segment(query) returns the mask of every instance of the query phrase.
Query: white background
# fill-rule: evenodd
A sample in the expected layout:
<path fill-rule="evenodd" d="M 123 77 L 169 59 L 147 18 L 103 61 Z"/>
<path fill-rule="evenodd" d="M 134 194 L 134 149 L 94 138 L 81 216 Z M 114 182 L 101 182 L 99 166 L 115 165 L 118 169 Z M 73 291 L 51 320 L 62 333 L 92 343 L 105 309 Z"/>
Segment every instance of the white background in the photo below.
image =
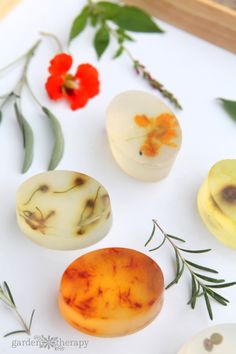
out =
<path fill-rule="evenodd" d="M 186 305 L 189 295 L 189 278 L 186 273 L 179 285 L 166 291 L 163 310 L 153 323 L 141 331 L 125 337 L 109 339 L 90 337 L 73 329 L 61 317 L 57 307 L 57 298 L 60 279 L 64 270 L 74 259 L 88 251 L 109 246 L 129 247 L 148 253 L 144 246 L 152 227 L 151 219 L 155 217 L 166 231 L 185 238 L 191 248 L 213 248 L 211 254 L 199 255 L 191 258 L 204 264 L 216 267 L 228 282 L 236 279 L 235 251 L 227 248 L 213 238 L 203 224 L 197 212 L 196 201 L 197 192 L 210 167 L 218 160 L 236 157 L 236 125 L 224 112 L 216 100 L 219 96 L 236 100 L 236 64 L 235 55 L 192 36 L 158 20 L 166 31 L 164 35 L 152 34 L 135 34 L 137 41 L 129 45 L 131 51 L 161 81 L 178 97 L 185 109 L 177 114 L 183 130 L 183 145 L 171 174 L 162 182 L 154 184 L 137 181 L 124 174 L 115 163 L 110 152 L 105 130 L 105 111 L 109 102 L 116 94 L 129 89 L 139 89 L 153 92 L 146 84 L 133 73 L 129 59 L 125 56 L 116 61 L 110 61 L 115 48 L 114 42 L 99 63 L 91 45 L 93 32 L 89 29 L 73 42 L 71 49 L 74 59 L 74 67 L 83 62 L 90 62 L 99 69 L 101 82 L 101 93 L 83 109 L 72 113 L 65 102 L 56 103 L 48 99 L 44 88 L 49 60 L 55 55 L 56 47 L 51 39 L 44 40 L 30 66 L 29 78 L 34 91 L 41 102 L 53 110 L 62 123 L 66 144 L 65 156 L 58 168 L 75 170 L 89 174 L 103 183 L 110 193 L 113 208 L 114 220 L 113 228 L 103 241 L 85 250 L 63 252 L 44 249 L 32 243 L 22 235 L 16 224 L 15 209 L 15 193 L 20 183 L 34 174 L 45 170 L 52 145 L 52 138 L 47 120 L 42 116 L 28 94 L 24 94 L 23 109 L 35 132 L 35 159 L 29 172 L 24 176 L 19 173 L 23 156 L 21 136 L 11 107 L 6 108 L 0 130 L 0 222 L 0 280 L 8 282 L 16 299 L 19 308 L 25 318 L 29 318 L 32 308 L 36 309 L 32 335 L 58 336 L 65 340 L 89 340 L 88 349 L 66 348 L 65 353 L 84 352 L 88 354 L 134 352 L 138 354 L 175 354 L 186 340 L 209 325 L 236 321 L 236 287 L 223 290 L 222 294 L 230 299 L 231 303 L 227 308 L 213 303 L 214 321 L 210 322 L 204 303 L 200 299 L 194 312 Z M 1 45 L 0 66 L 4 66 L 29 48 L 38 37 L 38 32 L 43 30 L 55 33 L 65 45 L 72 20 L 84 4 L 83 0 L 23 0 L 22 4 L 0 23 L 0 41 Z M 11 348 L 12 339 L 28 339 L 23 336 L 3 338 L 4 334 L 20 327 L 12 312 L 0 302 L 0 343 L 1 353 L 43 353 L 49 350 L 36 348 Z M 166 284 L 174 275 L 173 252 L 168 246 L 151 255 L 159 264 L 165 273 Z M 0 77 L 0 92 L 4 93 L 12 87 L 20 72 L 17 68 Z"/>

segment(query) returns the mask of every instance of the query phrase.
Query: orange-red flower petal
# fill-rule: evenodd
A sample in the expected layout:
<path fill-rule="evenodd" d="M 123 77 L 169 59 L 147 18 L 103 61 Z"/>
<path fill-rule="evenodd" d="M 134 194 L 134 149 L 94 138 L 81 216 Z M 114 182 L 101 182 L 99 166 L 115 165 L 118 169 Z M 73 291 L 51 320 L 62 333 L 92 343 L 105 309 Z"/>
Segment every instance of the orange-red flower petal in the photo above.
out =
<path fill-rule="evenodd" d="M 57 54 L 50 62 L 50 65 L 48 70 L 50 74 L 55 75 L 61 75 L 67 73 L 70 68 L 71 68 L 73 60 L 71 55 L 69 55 L 65 53 L 59 53 L 61 54 Z"/>
<path fill-rule="evenodd" d="M 62 87 L 63 83 L 63 78 L 58 76 L 50 76 L 47 81 L 45 86 L 48 94 L 51 99 L 53 100 L 57 100 L 63 97 Z"/>

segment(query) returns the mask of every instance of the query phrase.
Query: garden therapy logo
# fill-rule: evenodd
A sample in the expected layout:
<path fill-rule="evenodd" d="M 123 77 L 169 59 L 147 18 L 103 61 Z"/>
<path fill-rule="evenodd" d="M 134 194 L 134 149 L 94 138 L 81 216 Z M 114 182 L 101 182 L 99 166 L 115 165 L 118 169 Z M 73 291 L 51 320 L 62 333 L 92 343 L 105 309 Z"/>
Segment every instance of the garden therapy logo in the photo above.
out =
<path fill-rule="evenodd" d="M 87 340 L 65 340 L 59 337 L 55 337 L 48 335 L 49 336 L 41 335 L 36 335 L 32 338 L 30 338 L 23 340 L 12 340 L 12 348 L 33 347 L 37 347 L 43 349 L 53 349 L 57 351 L 63 351 L 68 347 L 73 347 L 77 349 L 86 349 L 88 346 L 89 341 Z"/>

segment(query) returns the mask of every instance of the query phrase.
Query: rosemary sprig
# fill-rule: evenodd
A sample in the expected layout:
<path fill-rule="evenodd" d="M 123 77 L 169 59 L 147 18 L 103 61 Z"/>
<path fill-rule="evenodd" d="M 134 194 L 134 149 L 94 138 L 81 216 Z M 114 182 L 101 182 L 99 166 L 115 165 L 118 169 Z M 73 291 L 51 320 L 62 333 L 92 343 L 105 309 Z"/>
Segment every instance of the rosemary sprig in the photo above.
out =
<path fill-rule="evenodd" d="M 165 88 L 163 84 L 156 80 L 139 60 L 135 59 L 125 44 L 127 42 L 134 41 L 133 37 L 128 32 L 162 33 L 164 32 L 152 19 L 146 12 L 134 6 L 121 5 L 107 1 L 101 1 L 95 2 L 91 0 L 87 0 L 87 4 L 80 13 L 74 20 L 69 35 L 69 43 L 81 33 L 86 27 L 89 24 L 96 28 L 97 27 L 93 42 L 98 58 L 101 57 L 109 45 L 111 37 L 114 38 L 117 44 L 117 49 L 113 57 L 114 59 L 119 57 L 124 53 L 126 53 L 131 61 L 134 69 L 151 87 L 157 90 L 177 108 L 182 109 L 181 105 L 175 96 Z"/>
<path fill-rule="evenodd" d="M 4 337 L 7 337 L 14 334 L 25 333 L 29 335 L 31 334 L 31 330 L 33 318 L 34 316 L 35 310 L 32 311 L 29 323 L 29 325 L 28 326 L 19 312 L 16 306 L 13 296 L 7 283 L 4 281 L 2 286 L 0 286 L 0 300 L 1 300 L 9 307 L 13 310 L 19 319 L 23 327 L 23 329 L 10 332 L 4 335 Z"/>
<path fill-rule="evenodd" d="M 162 242 L 156 247 L 149 250 L 154 251 L 160 248 L 167 242 L 173 247 L 175 256 L 176 268 L 176 273 L 175 278 L 166 286 L 166 290 L 167 289 L 174 285 L 178 283 L 183 274 L 185 270 L 189 271 L 191 278 L 191 296 L 187 304 L 193 309 L 195 308 L 197 300 L 201 297 L 203 297 L 205 301 L 206 306 L 209 316 L 212 321 L 213 315 L 211 301 L 213 299 L 222 305 L 226 306 L 230 301 L 223 297 L 212 289 L 217 289 L 224 288 L 236 285 L 236 282 L 226 283 L 224 279 L 219 279 L 207 276 L 207 275 L 199 273 L 199 270 L 203 272 L 214 274 L 218 274 L 218 271 L 211 268 L 200 265 L 189 260 L 185 258 L 182 254 L 182 252 L 186 253 L 199 254 L 205 253 L 211 251 L 211 249 L 206 249 L 194 250 L 182 248 L 176 245 L 174 241 L 185 243 L 184 239 L 165 233 L 156 220 L 153 220 L 153 228 L 150 236 L 145 245 L 146 246 L 150 243 L 153 238 L 155 234 L 156 229 L 159 229 L 163 237 Z"/>

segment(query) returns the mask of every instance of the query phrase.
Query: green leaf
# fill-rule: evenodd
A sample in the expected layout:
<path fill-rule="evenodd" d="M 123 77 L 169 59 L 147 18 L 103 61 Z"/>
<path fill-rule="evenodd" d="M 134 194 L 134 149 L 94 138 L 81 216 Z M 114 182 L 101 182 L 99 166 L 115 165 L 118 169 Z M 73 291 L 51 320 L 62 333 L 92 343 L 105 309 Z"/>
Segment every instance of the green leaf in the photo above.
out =
<path fill-rule="evenodd" d="M 96 12 L 104 19 L 108 19 L 111 20 L 115 18 L 117 16 L 121 9 L 121 7 L 117 4 L 109 2 L 101 1 L 102 2 L 98 2 L 95 7 L 96 8 Z"/>
<path fill-rule="evenodd" d="M 153 223 L 153 226 L 152 231 L 150 236 L 146 242 L 144 246 L 145 247 L 149 244 L 153 237 L 155 233 L 156 227 L 155 223 Z"/>
<path fill-rule="evenodd" d="M 222 283 L 226 280 L 222 279 L 217 279 L 209 277 L 206 276 L 198 273 L 194 273 L 196 276 L 204 280 L 215 283 Z"/>
<path fill-rule="evenodd" d="M 120 27 L 125 30 L 136 32 L 145 32 L 152 33 L 150 32 L 158 33 L 162 33 L 163 31 L 151 18 L 146 12 L 136 7 L 130 6 L 123 6 L 117 14 L 112 20 L 115 23 Z"/>
<path fill-rule="evenodd" d="M 186 259 L 187 264 L 195 268 L 205 271 L 213 273 L 218 274 L 218 271 L 214 270 L 214 269 L 199 265 L 195 263 L 191 262 L 187 260 Z"/>
<path fill-rule="evenodd" d="M 232 283 L 227 283 L 216 285 L 212 285 L 210 284 L 204 285 L 211 288 L 222 288 L 234 286 L 236 285 L 236 282 L 230 282 Z"/>
<path fill-rule="evenodd" d="M 29 333 L 25 330 L 19 330 L 15 331 L 8 333 L 3 336 L 5 338 L 12 335 L 24 333 L 28 334 Z"/>
<path fill-rule="evenodd" d="M 47 108 L 46 107 L 42 107 L 42 109 L 45 114 L 49 119 L 51 124 L 54 136 L 54 146 L 51 155 L 50 164 L 49 162 L 48 170 L 54 170 L 62 159 L 64 152 L 64 139 L 61 126 L 59 122 L 52 112 Z"/>
<path fill-rule="evenodd" d="M 180 250 L 184 252 L 191 253 L 205 253 L 211 251 L 211 249 L 207 249 L 197 250 L 193 250 L 187 249 L 177 248 Z"/>
<path fill-rule="evenodd" d="M 2 121 L 2 111 L 0 109 L 0 124 Z"/>
<path fill-rule="evenodd" d="M 186 243 L 184 242 L 187 242 L 183 239 L 169 234 L 168 234 L 167 235 L 168 237 L 174 239 L 178 241 Z"/>
<path fill-rule="evenodd" d="M 222 101 L 223 107 L 225 110 L 233 120 L 236 120 L 236 101 L 229 100 L 221 98 L 220 99 L 221 103 Z"/>
<path fill-rule="evenodd" d="M 160 249 L 162 247 L 166 240 L 166 237 L 164 237 L 162 243 L 161 241 L 160 245 L 154 248 L 149 250 L 150 252 Z"/>
<path fill-rule="evenodd" d="M 6 291 L 9 298 L 13 305 L 15 305 L 14 299 L 11 292 L 9 287 L 7 283 L 6 282 L 5 280 L 3 284 L 3 285 Z"/>
<path fill-rule="evenodd" d="M 206 305 L 210 319 L 213 320 L 213 315 L 211 305 L 209 299 L 209 298 L 206 291 L 204 289 L 204 296 L 206 304 Z"/>
<path fill-rule="evenodd" d="M 115 53 L 113 57 L 113 59 L 115 59 L 121 56 L 124 51 L 124 47 L 122 46 L 120 46 Z"/>
<path fill-rule="evenodd" d="M 28 328 L 29 328 L 29 332 L 31 329 L 32 323 L 35 312 L 35 309 L 34 309 L 31 314 L 30 320 Z"/>
<path fill-rule="evenodd" d="M 125 39 L 132 42 L 136 41 L 133 39 L 135 38 L 133 38 L 124 31 L 124 30 L 120 28 L 119 27 L 116 31 L 118 35 L 119 35 Z"/>
<path fill-rule="evenodd" d="M 76 37 L 85 29 L 89 15 L 89 7 L 87 6 L 85 6 L 82 10 L 80 14 L 74 19 L 70 32 L 69 37 L 69 43 Z"/>
<path fill-rule="evenodd" d="M 217 293 L 211 290 L 212 289 L 207 289 L 206 287 L 205 291 L 213 298 L 218 302 L 223 305 L 226 306 L 227 306 L 227 305 L 229 302 L 229 300 L 228 300 Z"/>
<path fill-rule="evenodd" d="M 34 138 L 32 129 L 29 124 L 20 111 L 16 103 L 15 102 L 14 106 L 16 117 L 20 128 L 22 133 L 23 141 L 23 145 L 25 150 L 24 159 L 22 170 L 22 174 L 23 173 L 27 172 L 31 165 L 33 160 L 33 156 Z"/>
<path fill-rule="evenodd" d="M 102 25 L 102 27 L 100 27 L 96 33 L 94 40 L 94 45 L 98 58 L 99 58 L 102 56 L 109 44 L 109 41 L 110 37 L 108 29 L 107 30 L 106 26 Z"/>

